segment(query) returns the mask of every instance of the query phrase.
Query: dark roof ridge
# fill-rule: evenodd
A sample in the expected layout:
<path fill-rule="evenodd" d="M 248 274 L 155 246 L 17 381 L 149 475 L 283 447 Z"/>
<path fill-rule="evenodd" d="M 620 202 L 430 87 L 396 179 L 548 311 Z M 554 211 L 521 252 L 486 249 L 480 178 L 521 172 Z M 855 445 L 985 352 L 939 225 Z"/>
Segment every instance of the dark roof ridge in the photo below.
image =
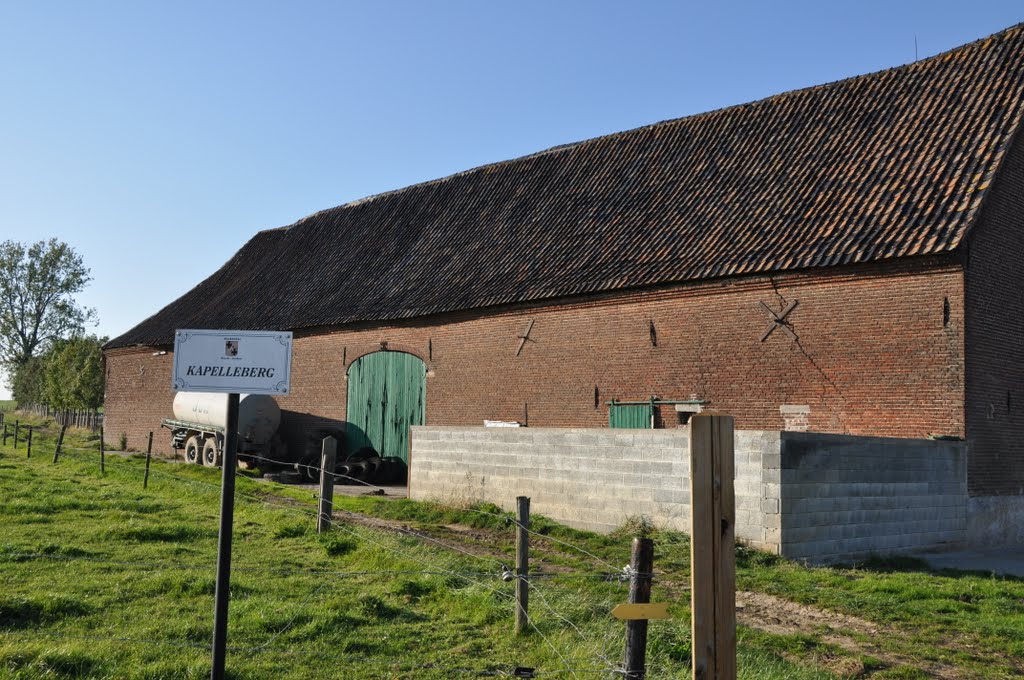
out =
<path fill-rule="evenodd" d="M 833 88 L 855 81 L 876 78 L 883 75 L 916 68 L 926 68 L 928 64 L 995 39 L 1001 40 L 1018 31 L 1024 30 L 1024 21 L 997 32 L 918 60 L 870 72 L 772 94 L 755 100 L 725 106 L 680 117 L 665 119 L 631 128 L 565 143 L 514 157 L 486 163 L 463 170 L 365 196 L 303 216 L 291 224 L 260 230 L 269 231 L 296 226 L 329 212 L 364 205 L 400 193 L 439 184 L 475 173 L 498 169 L 504 166 L 587 145 L 600 143 L 635 134 L 645 130 L 725 115 L 734 110 L 755 107 L 816 91 Z"/>

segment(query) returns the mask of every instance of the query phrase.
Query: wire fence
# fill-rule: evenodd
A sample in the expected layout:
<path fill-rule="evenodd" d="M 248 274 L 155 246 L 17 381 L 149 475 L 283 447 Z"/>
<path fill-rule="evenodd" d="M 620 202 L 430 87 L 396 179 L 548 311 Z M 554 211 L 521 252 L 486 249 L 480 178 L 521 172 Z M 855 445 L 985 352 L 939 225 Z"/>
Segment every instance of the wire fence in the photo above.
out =
<path fill-rule="evenodd" d="M 311 580 L 311 587 L 298 601 L 282 602 L 282 609 L 291 612 L 267 639 L 229 646 L 229 652 L 245 655 L 274 654 L 351 664 L 380 666 L 406 673 L 429 669 L 435 673 L 483 677 L 622 677 L 622 633 L 613 625 L 593 625 L 595 614 L 625 600 L 624 584 L 636 574 L 581 545 L 524 527 L 532 538 L 563 551 L 571 565 L 553 565 L 546 570 L 531 570 L 525 579 L 536 606 L 525 614 L 529 631 L 556 662 L 552 668 L 535 668 L 512 659 L 483 660 L 468 666 L 407 662 L 390 655 L 381 657 L 339 653 L 284 641 L 300 622 L 309 619 L 311 607 L 332 590 L 347 582 L 386 582 L 405 577 L 436 579 L 471 587 L 511 613 L 516 606 L 511 582 L 518 578 L 508 566 L 509 556 L 490 546 L 468 546 L 440 538 L 402 522 L 386 520 L 331 506 L 335 521 L 330 534 L 350 540 L 355 546 L 371 548 L 401 567 L 352 570 L 271 564 L 264 554 L 260 563 L 244 549 L 230 571 L 240 577 L 293 577 Z M 175 487 L 215 498 L 221 491 L 220 484 L 201 477 L 205 472 L 164 462 L 151 466 L 142 457 L 121 455 L 102 450 L 98 440 L 58 443 L 62 433 L 53 427 L 32 429 L 33 457 L 70 461 L 74 466 L 140 480 L 146 474 Z M 215 554 L 198 561 L 131 560 L 119 557 L 116 544 L 111 546 L 111 555 L 79 554 L 25 549 L 9 543 L 0 545 L 0 562 L 27 562 L 110 570 L 110 574 L 164 571 L 191 574 L 213 574 Z M 150 645 L 210 652 L 210 643 L 117 635 L 77 635 L 60 631 L 11 629 L 0 625 L 0 642 L 95 641 L 118 645 Z M 308 500 L 303 502 L 281 494 L 270 484 L 264 488 L 236 489 L 235 501 L 293 516 L 313 527 L 320 513 Z M 490 526 L 514 528 L 520 525 L 513 515 L 478 507 L 433 505 L 455 512 L 474 514 L 493 520 Z M 669 659 L 651 658 L 649 670 L 671 667 Z M 311 477 L 324 472 L 319 466 L 307 465 Z M 288 462 L 258 457 L 263 463 L 292 465 Z M 26 445 L 23 439 L 16 450 L 5 441 L 8 456 Z M 359 479 L 346 478 L 352 482 L 378 488 Z M 337 480 L 347 477 L 328 471 Z M 585 583 L 599 584 L 596 591 Z"/>
<path fill-rule="evenodd" d="M 94 431 L 98 430 L 103 424 L 104 414 L 96 409 L 56 409 L 44 404 L 18 404 L 17 408 L 12 410 L 10 414 L 16 417 L 20 413 L 33 415 L 40 418 L 51 418 L 60 425 L 67 425 L 71 427 L 85 428 Z"/>

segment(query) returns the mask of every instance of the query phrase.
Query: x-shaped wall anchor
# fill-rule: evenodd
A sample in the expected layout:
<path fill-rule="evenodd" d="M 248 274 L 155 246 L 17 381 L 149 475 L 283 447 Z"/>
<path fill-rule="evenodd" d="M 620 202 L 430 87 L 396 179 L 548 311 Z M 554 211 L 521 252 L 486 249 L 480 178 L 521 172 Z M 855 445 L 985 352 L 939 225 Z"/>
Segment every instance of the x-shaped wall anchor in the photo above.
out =
<path fill-rule="evenodd" d="M 772 318 L 760 339 L 763 343 L 769 337 L 776 328 L 781 328 L 792 340 L 797 340 L 798 338 L 794 331 L 784 322 L 786 318 L 798 304 L 798 300 L 794 299 L 783 309 L 781 313 L 776 312 L 763 302 L 758 303 Z"/>
<path fill-rule="evenodd" d="M 516 353 L 516 356 L 519 356 L 525 344 L 529 340 L 531 340 L 529 336 L 534 324 L 534 320 L 531 319 L 529 322 L 523 335 L 518 336 L 520 340 Z"/>

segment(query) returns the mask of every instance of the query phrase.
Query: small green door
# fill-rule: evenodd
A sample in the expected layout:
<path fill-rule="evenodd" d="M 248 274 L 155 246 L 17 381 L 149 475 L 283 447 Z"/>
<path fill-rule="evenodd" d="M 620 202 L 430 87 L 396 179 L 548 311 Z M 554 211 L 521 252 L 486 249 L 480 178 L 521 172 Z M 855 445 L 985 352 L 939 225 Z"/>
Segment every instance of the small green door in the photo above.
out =
<path fill-rule="evenodd" d="M 380 351 L 362 356 L 351 365 L 348 372 L 348 386 L 346 447 L 349 452 L 371 445 L 382 456 L 396 456 L 408 462 L 409 426 L 424 424 L 425 415 L 426 368 L 424 362 L 412 354 L 392 351 Z"/>
<path fill-rule="evenodd" d="M 609 410 L 609 427 L 615 428 L 651 429 L 653 417 L 653 404 L 648 403 L 642 404 L 618 404 L 612 401 Z"/>

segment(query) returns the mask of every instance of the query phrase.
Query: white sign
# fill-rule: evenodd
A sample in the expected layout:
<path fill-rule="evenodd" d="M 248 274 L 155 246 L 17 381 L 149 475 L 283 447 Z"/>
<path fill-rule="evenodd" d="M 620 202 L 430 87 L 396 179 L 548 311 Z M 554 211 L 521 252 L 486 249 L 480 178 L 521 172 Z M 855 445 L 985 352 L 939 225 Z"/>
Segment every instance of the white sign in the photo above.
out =
<path fill-rule="evenodd" d="M 280 331 L 239 331 L 182 329 L 176 331 L 175 338 L 172 384 L 173 390 L 192 392 L 215 392 L 282 395 L 289 393 L 292 333 Z"/>

